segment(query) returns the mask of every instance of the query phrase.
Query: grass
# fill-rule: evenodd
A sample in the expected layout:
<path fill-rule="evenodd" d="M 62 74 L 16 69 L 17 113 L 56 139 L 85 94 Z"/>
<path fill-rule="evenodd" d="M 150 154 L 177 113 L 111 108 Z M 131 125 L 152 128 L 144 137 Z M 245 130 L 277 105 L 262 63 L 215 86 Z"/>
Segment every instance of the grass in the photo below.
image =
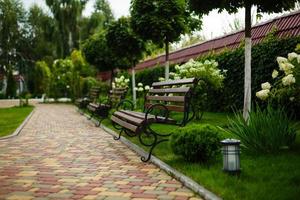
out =
<path fill-rule="evenodd" d="M 275 155 L 249 155 L 242 152 L 241 157 L 242 174 L 238 177 L 229 175 L 222 171 L 222 159 L 221 155 L 214 161 L 212 161 L 208 164 L 203 164 L 186 162 L 180 157 L 174 154 L 167 143 L 163 143 L 157 146 L 154 152 L 155 155 L 171 166 L 207 188 L 224 199 L 237 200 L 241 199 L 246 200 L 273 199 L 271 200 L 294 199 L 300 198 L 300 147 L 299 130 L 298 133 L 296 143 L 291 149 Z M 226 128 L 228 124 L 228 117 L 232 116 L 225 113 L 205 113 L 203 119 L 198 122 L 192 122 L 186 126 L 189 126 L 195 123 L 207 123 L 224 128 Z M 167 132 L 170 130 L 174 130 L 174 127 L 166 125 L 155 125 L 154 128 L 160 130 L 160 132 Z M 139 142 L 137 138 L 129 138 L 131 141 L 145 149 Z M 104 120 L 103 124 L 113 129 L 110 120 Z M 229 132 L 223 137 L 233 137 Z M 300 131 L 300 123 L 296 126 Z"/>
<path fill-rule="evenodd" d="M 33 109 L 33 107 L 14 107 L 10 108 L 0 108 L 0 137 L 6 136 L 13 133 L 15 130 L 24 120 L 31 112 Z"/>

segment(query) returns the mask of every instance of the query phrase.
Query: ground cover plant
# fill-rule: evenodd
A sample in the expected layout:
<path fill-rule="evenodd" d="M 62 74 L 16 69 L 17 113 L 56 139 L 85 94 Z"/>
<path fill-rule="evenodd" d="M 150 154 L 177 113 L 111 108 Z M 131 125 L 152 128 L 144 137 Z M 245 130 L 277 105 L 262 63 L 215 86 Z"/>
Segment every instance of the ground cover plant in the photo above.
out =
<path fill-rule="evenodd" d="M 229 175 L 222 171 L 222 157 L 221 153 L 217 155 L 215 160 L 211 160 L 207 163 L 188 162 L 172 151 L 171 146 L 165 143 L 158 145 L 153 154 L 171 166 L 194 180 L 204 186 L 211 191 L 225 199 L 235 200 L 242 199 L 281 199 L 296 199 L 300 194 L 299 186 L 300 182 L 300 141 L 299 137 L 300 133 L 300 125 L 296 123 L 297 137 L 295 142 L 291 147 L 276 154 L 253 154 L 242 152 L 241 157 L 242 174 L 238 177 Z M 185 127 L 190 127 L 201 124 L 207 124 L 226 129 L 229 127 L 229 118 L 233 118 L 234 114 L 224 113 L 209 113 L 205 112 L 201 121 L 193 121 Z M 167 125 L 155 124 L 153 129 L 163 132 L 170 132 L 175 126 Z M 223 131 L 220 138 L 236 138 L 236 136 L 227 131 Z M 113 130 L 110 120 L 104 120 L 103 124 Z M 137 137 L 128 139 L 138 145 L 140 144 Z M 140 145 L 142 148 L 146 149 L 144 146 Z"/>
<path fill-rule="evenodd" d="M 25 107 L 21 107 L 5 108 L 0 108 L 0 137 L 6 136 L 13 133 L 14 131 L 24 120 L 31 112 L 33 109 L 33 107 L 29 106 Z"/>

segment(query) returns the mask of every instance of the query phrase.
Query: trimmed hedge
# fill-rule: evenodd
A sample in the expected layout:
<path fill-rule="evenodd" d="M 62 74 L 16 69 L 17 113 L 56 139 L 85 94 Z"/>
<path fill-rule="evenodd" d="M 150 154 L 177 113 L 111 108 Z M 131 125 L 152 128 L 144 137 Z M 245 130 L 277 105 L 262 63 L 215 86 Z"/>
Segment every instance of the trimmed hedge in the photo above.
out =
<path fill-rule="evenodd" d="M 242 109 L 243 105 L 244 85 L 244 46 L 242 46 L 234 50 L 226 50 L 220 53 L 215 53 L 197 58 L 196 60 L 202 61 L 206 59 L 215 59 L 219 64 L 220 69 L 224 70 L 228 70 L 224 83 L 224 88 L 218 91 L 210 90 L 207 95 L 208 99 L 206 107 L 207 111 L 232 111 L 233 108 Z M 262 42 L 253 46 L 252 51 L 252 93 L 253 101 L 256 101 L 255 93 L 259 90 L 262 82 L 271 81 L 272 77 L 271 76 L 273 69 L 277 68 L 277 64 L 276 59 L 278 56 L 282 56 L 286 57 L 288 53 L 295 51 L 297 44 L 300 43 L 300 37 L 286 38 L 280 39 L 273 36 L 269 36 Z M 150 69 L 146 69 L 136 73 L 136 83 L 141 82 L 147 85 L 151 85 L 153 82 L 158 81 L 158 77 L 164 77 L 164 67 L 157 67 Z M 170 66 L 170 71 L 175 71 L 174 65 Z"/>
<path fill-rule="evenodd" d="M 244 85 L 244 46 L 230 51 L 228 50 L 221 53 L 199 58 L 196 60 L 204 60 L 208 58 L 215 59 L 219 64 L 220 69 L 228 70 L 224 83 L 224 88 L 217 92 L 212 90 L 208 95 L 208 99 L 206 108 L 210 111 L 232 111 L 232 108 L 242 109 L 243 105 Z M 252 51 L 252 95 L 253 101 L 256 101 L 255 93 L 260 90 L 261 83 L 272 80 L 271 74 L 274 69 L 279 67 L 276 60 L 278 56 L 286 57 L 288 53 L 293 52 L 300 41 L 300 37 L 279 39 L 274 37 L 253 46 Z M 214 97 L 218 96 L 218 98 Z"/>

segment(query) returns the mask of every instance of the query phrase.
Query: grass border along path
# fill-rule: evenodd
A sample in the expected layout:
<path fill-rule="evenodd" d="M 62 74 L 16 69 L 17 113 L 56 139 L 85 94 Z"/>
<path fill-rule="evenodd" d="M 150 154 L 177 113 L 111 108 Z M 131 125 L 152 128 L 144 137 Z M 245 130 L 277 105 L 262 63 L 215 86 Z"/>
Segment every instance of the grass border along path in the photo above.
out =
<path fill-rule="evenodd" d="M 0 108 L 0 139 L 8 136 L 14 133 L 15 131 L 23 122 L 32 112 L 34 108 L 35 107 L 29 106 L 25 107 L 18 107 L 4 108 Z"/>

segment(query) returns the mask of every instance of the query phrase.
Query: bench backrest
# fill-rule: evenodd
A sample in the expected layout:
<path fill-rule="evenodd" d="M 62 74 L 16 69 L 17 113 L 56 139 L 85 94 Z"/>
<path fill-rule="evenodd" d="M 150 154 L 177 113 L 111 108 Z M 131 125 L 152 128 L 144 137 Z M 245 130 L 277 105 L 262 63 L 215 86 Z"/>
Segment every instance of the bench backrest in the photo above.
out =
<path fill-rule="evenodd" d="M 113 88 L 113 89 L 109 91 L 109 99 L 112 105 L 116 105 L 117 104 L 122 100 L 125 98 L 127 92 L 127 88 Z"/>
<path fill-rule="evenodd" d="M 93 102 L 96 102 L 99 96 L 100 90 L 100 88 L 98 87 L 92 87 L 89 92 L 89 97 L 88 95 L 89 99 Z"/>
<path fill-rule="evenodd" d="M 146 109 L 150 107 L 154 104 L 160 103 L 167 107 L 169 111 L 179 112 L 183 112 L 183 119 L 179 124 L 184 125 L 190 120 L 189 115 L 190 111 L 194 112 L 191 108 L 191 100 L 193 89 L 197 82 L 196 78 L 187 78 L 189 79 L 172 80 L 161 82 L 154 82 L 152 85 L 153 89 L 150 89 L 148 93 L 145 98 L 145 103 L 144 108 Z M 163 107 L 160 108 L 163 109 Z"/>

